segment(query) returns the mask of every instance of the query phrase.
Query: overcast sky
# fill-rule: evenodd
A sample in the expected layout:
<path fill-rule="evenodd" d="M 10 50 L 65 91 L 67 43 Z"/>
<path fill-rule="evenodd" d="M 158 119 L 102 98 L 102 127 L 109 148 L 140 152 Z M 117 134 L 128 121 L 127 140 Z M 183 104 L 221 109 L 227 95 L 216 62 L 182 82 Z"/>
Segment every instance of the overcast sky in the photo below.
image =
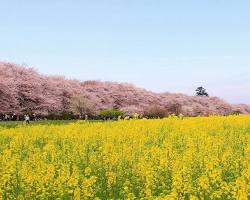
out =
<path fill-rule="evenodd" d="M 78 0 L 44 0 L 40 1 L 28 0 L 0 0 L 0 60 L 24 64 L 34 67 L 44 74 L 64 75 L 69 78 L 74 78 L 82 80 L 106 80 L 122 82 L 129 82 L 152 91 L 160 92 L 165 91 L 192 94 L 197 86 L 203 85 L 211 95 L 219 96 L 232 103 L 250 103 L 250 1 L 234 0 L 175 0 L 112 0 Z"/>

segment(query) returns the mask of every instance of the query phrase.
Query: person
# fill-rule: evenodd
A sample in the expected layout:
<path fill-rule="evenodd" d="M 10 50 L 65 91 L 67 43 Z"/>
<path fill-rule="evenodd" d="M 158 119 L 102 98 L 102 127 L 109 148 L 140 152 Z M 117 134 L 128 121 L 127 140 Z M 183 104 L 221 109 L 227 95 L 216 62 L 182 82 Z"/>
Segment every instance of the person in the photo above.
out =
<path fill-rule="evenodd" d="M 17 120 L 17 116 L 14 112 L 11 117 L 12 122 L 13 121 L 16 121 Z"/>
<path fill-rule="evenodd" d="M 34 115 L 33 113 L 32 118 L 31 120 L 36 121 L 37 121 L 37 118 L 35 113 Z"/>
<path fill-rule="evenodd" d="M 25 123 L 28 124 L 30 123 L 30 119 L 29 115 L 24 115 Z"/>
<path fill-rule="evenodd" d="M 9 121 L 9 115 L 7 114 L 5 114 L 5 121 Z"/>

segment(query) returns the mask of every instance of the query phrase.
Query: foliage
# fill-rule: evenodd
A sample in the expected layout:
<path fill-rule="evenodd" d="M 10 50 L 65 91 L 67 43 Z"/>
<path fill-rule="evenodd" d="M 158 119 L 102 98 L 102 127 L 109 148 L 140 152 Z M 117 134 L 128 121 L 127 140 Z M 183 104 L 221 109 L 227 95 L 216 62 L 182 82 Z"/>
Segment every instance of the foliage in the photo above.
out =
<path fill-rule="evenodd" d="M 76 118 L 74 114 L 72 113 L 74 112 L 67 112 L 65 111 L 60 113 L 60 118 L 58 119 L 63 120 L 71 120 Z"/>
<path fill-rule="evenodd" d="M 199 96 L 207 96 L 208 97 L 209 96 L 208 93 L 207 93 L 205 88 L 201 86 L 197 88 L 196 91 L 196 95 Z"/>
<path fill-rule="evenodd" d="M 119 115 L 121 117 L 123 117 L 124 113 L 124 112 L 118 109 L 106 109 L 102 111 L 98 114 L 101 119 L 118 119 Z"/>
<path fill-rule="evenodd" d="M 81 121 L 73 123 L 57 125 L 51 124 L 24 126 L 19 125 L 15 128 L 8 128 L 0 127 L 0 199 L 24 199 L 28 200 L 35 199 L 234 199 L 245 200 L 249 199 L 249 183 L 250 177 L 249 170 L 250 138 L 249 134 L 250 126 L 250 116 L 229 116 L 227 117 L 201 117 L 180 119 L 176 117 L 159 120 L 135 120 L 100 123 L 92 123 Z"/>
<path fill-rule="evenodd" d="M 54 112 L 48 113 L 48 116 L 47 114 L 46 119 L 51 120 L 72 120 L 76 118 L 77 118 L 76 115 L 73 114 L 73 112 L 69 112 L 63 111 L 65 112 L 57 113 L 52 113 Z"/>

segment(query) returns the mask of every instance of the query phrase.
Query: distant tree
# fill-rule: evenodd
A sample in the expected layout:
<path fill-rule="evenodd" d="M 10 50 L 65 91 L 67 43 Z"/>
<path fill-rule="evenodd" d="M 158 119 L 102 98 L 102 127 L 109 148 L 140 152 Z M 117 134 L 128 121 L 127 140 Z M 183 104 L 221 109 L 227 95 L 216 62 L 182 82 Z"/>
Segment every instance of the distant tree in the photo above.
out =
<path fill-rule="evenodd" d="M 168 114 L 167 110 L 163 107 L 153 104 L 154 105 L 151 105 L 144 110 L 144 116 L 150 118 L 163 118 L 167 116 L 168 116 Z"/>
<path fill-rule="evenodd" d="M 168 115 L 175 115 L 177 116 L 181 114 L 182 106 L 180 103 L 176 102 L 169 102 L 165 107 L 167 111 Z"/>
<path fill-rule="evenodd" d="M 197 88 L 196 91 L 196 95 L 199 96 L 207 96 L 208 97 L 209 96 L 208 93 L 207 93 L 205 88 L 201 86 Z"/>
<path fill-rule="evenodd" d="M 73 113 L 79 115 L 81 119 L 82 118 L 87 115 L 93 115 L 94 113 L 95 107 L 93 103 L 92 103 L 90 99 L 83 95 L 79 95 L 81 96 L 76 96 L 72 98 L 70 103 L 70 107 Z"/>

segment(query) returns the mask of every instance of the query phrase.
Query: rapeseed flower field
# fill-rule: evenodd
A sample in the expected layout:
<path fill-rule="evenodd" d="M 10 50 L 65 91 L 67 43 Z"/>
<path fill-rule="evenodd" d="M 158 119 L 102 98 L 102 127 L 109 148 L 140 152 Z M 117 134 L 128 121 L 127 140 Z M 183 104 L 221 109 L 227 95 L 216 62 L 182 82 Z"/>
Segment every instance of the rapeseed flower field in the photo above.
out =
<path fill-rule="evenodd" d="M 75 122 L 63 125 L 42 125 L 20 126 L 13 128 L 0 128 L 0 199 L 25 199 L 29 200 L 38 199 L 111 199 L 115 200 L 122 199 L 166 200 L 185 199 L 199 200 L 206 199 L 232 199 L 245 200 L 250 199 L 250 165 L 250 116 L 238 116 L 216 117 L 201 117 L 180 119 L 175 117 L 158 120 L 140 120 L 97 122 Z"/>

